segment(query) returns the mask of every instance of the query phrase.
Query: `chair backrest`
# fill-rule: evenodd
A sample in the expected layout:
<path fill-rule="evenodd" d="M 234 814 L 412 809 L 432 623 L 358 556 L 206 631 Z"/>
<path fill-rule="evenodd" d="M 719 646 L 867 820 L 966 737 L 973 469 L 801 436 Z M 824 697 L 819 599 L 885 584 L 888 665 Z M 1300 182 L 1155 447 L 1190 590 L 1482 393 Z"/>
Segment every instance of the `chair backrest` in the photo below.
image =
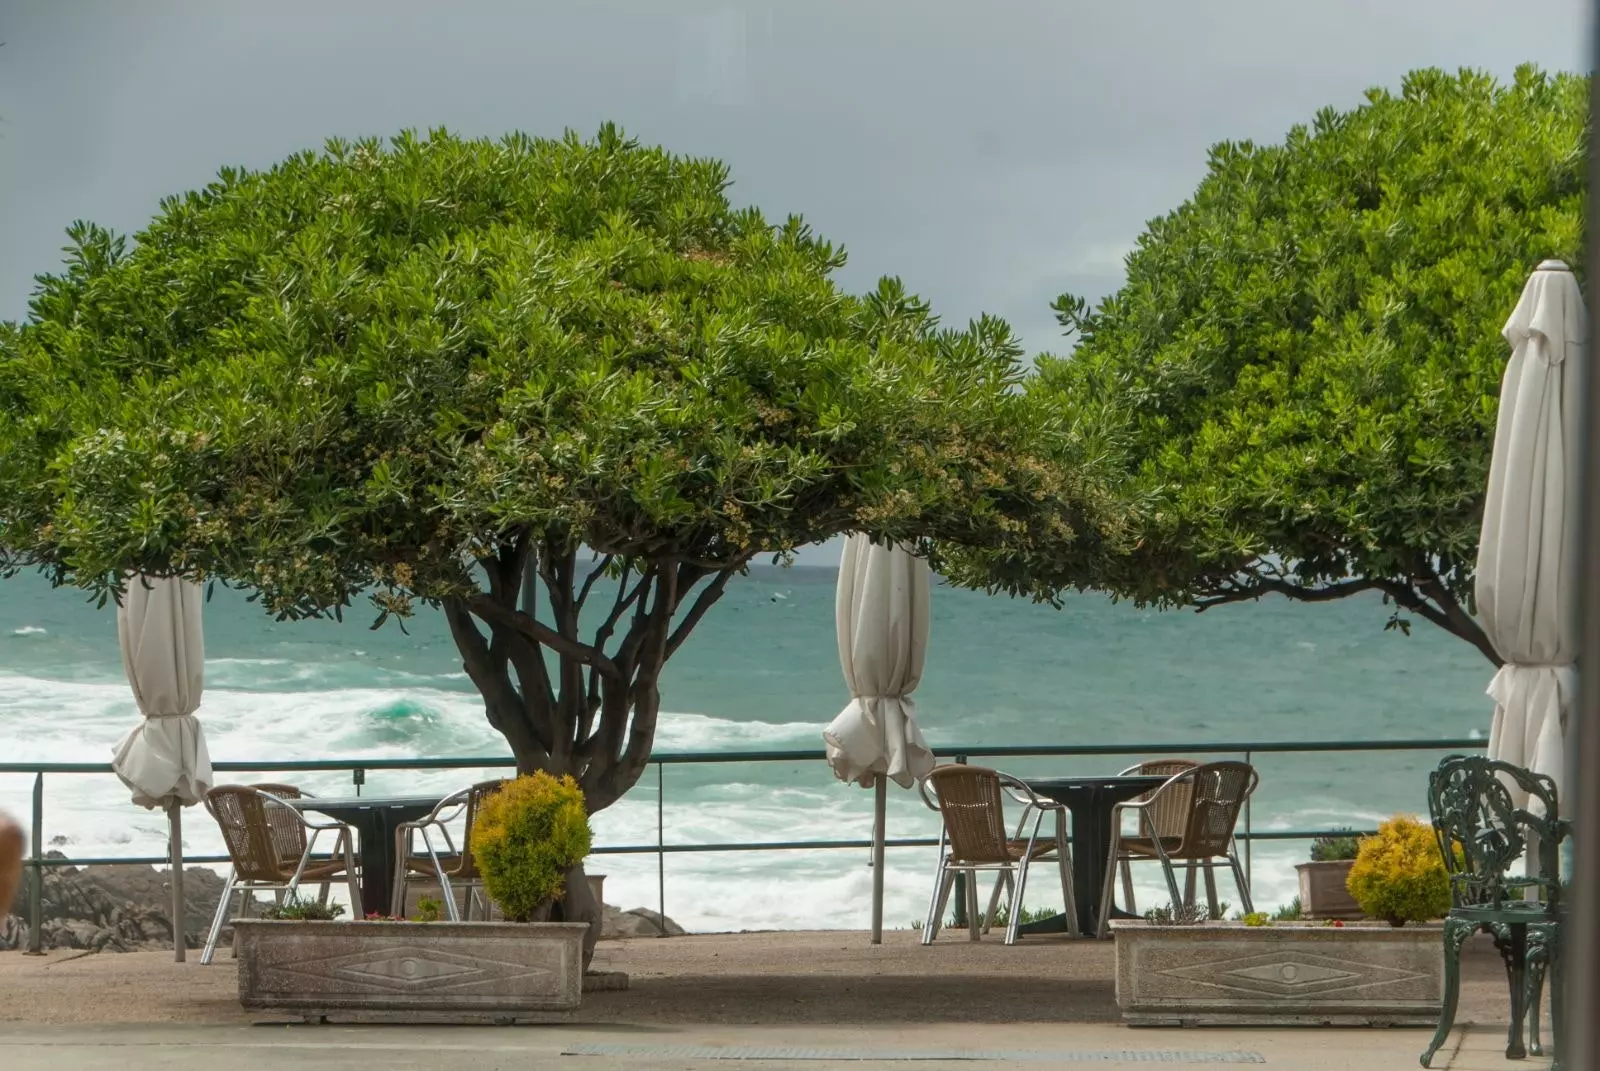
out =
<path fill-rule="evenodd" d="M 1000 773 L 993 769 L 962 764 L 945 764 L 934 767 L 925 780 L 934 792 L 945 825 L 951 859 L 957 862 L 982 864 L 1010 862 Z"/>
<path fill-rule="evenodd" d="M 204 802 L 207 810 L 218 823 L 238 880 L 280 883 L 291 877 L 305 850 L 305 833 L 298 817 L 286 807 L 273 806 L 261 793 L 296 799 L 300 794 L 290 786 L 218 786 L 207 792 Z M 271 790 L 290 788 L 293 794 Z"/>
<path fill-rule="evenodd" d="M 1556 786 L 1550 777 L 1486 757 L 1455 755 L 1444 758 L 1429 779 L 1429 812 L 1451 883 L 1452 899 L 1456 906 L 1499 906 L 1509 899 L 1521 899 L 1527 888 L 1540 889 L 1548 911 L 1555 913 L 1560 899 L 1560 844 L 1569 831 L 1569 822 L 1560 818 Z M 1536 840 L 1533 874 L 1513 877 L 1511 868 Z M 1542 815 L 1515 805 L 1507 782 L 1541 803 Z"/>
<path fill-rule="evenodd" d="M 277 807 L 261 801 L 263 814 L 270 831 L 276 857 L 280 868 L 287 867 L 291 872 L 306 851 L 306 834 L 304 826 L 297 813 L 285 807 Z M 296 786 L 277 783 L 261 783 L 248 786 L 258 791 L 283 799 L 301 799 L 305 794 Z"/>
<path fill-rule="evenodd" d="M 1157 797 L 1158 790 L 1154 789 L 1139 796 L 1135 802 L 1146 802 L 1155 797 L 1152 805 L 1139 811 L 1139 836 L 1143 838 L 1159 837 L 1177 839 L 1183 836 L 1192 808 L 1192 782 L 1184 781 L 1168 785 Z M 1201 764 L 1190 759 L 1160 759 L 1141 762 L 1122 771 L 1123 775 L 1171 777 L 1196 768 Z"/>
<path fill-rule="evenodd" d="M 1188 795 L 1188 812 L 1184 817 L 1180 842 L 1177 849 L 1168 853 L 1171 858 L 1190 859 L 1212 858 L 1228 853 L 1238 818 L 1244 804 L 1259 783 L 1259 776 L 1250 764 L 1239 761 L 1223 761 L 1196 766 L 1180 775 L 1183 779 L 1161 789 L 1163 793 L 1184 789 Z"/>
<path fill-rule="evenodd" d="M 473 825 L 479 808 L 484 799 L 500 789 L 505 782 L 503 778 L 476 783 L 468 790 L 464 811 L 465 825 L 460 856 L 457 866 L 451 876 L 459 879 L 477 879 L 479 875 L 475 856 L 471 850 Z"/>

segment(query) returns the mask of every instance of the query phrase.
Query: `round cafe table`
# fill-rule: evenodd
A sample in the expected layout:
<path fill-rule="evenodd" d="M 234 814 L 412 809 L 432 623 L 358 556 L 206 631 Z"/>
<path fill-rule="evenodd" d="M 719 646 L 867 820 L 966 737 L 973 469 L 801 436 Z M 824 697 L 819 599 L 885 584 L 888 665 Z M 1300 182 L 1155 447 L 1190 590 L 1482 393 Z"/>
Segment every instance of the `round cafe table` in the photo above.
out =
<path fill-rule="evenodd" d="M 401 823 L 419 819 L 431 813 L 441 800 L 440 796 L 395 798 L 373 797 L 328 798 L 308 797 L 283 800 L 285 804 L 302 811 L 312 811 L 345 823 L 356 829 L 359 839 L 361 913 L 386 915 L 390 912 L 395 866 L 395 831 Z"/>
<path fill-rule="evenodd" d="M 1037 795 L 1063 804 L 1071 813 L 1071 848 L 1074 897 L 1077 914 L 1076 926 L 1070 926 L 1064 913 L 1019 927 L 1020 934 L 1074 932 L 1090 936 L 1097 933 L 1112 826 L 1113 809 L 1116 804 L 1130 800 L 1164 784 L 1170 777 L 1150 775 L 1119 775 L 1025 779 L 1025 784 Z M 1107 904 L 1114 918 L 1134 918 L 1138 917 Z"/>

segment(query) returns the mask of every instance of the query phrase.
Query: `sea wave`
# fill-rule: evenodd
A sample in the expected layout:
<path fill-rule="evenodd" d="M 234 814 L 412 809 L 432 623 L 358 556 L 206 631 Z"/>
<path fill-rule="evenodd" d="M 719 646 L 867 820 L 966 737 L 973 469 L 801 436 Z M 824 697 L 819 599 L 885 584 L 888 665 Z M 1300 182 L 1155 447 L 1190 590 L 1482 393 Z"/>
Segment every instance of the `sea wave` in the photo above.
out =
<path fill-rule="evenodd" d="M 43 627 L 31 626 L 22 626 L 11 631 L 11 635 L 18 636 L 47 635 L 49 631 Z"/>

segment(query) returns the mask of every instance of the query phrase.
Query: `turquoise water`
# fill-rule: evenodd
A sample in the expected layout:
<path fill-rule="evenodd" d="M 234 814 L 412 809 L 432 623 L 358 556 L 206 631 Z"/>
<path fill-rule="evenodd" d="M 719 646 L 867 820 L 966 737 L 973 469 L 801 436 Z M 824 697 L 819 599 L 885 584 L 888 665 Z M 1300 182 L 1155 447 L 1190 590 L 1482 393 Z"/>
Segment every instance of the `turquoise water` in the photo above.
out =
<path fill-rule="evenodd" d="M 1409 638 L 1382 629 L 1388 613 L 1375 598 L 1310 607 L 1274 600 L 1195 613 L 1143 611 L 1093 595 L 1071 597 L 1062 610 L 943 587 L 935 590 L 929 659 L 917 697 L 921 724 L 935 750 L 950 756 L 959 745 L 1189 743 L 1248 740 L 1356 740 L 1481 735 L 1489 723 L 1488 666 L 1468 645 L 1422 623 Z M 407 628 L 372 631 L 364 608 L 346 614 L 346 622 L 275 623 L 237 592 L 219 591 L 206 610 L 207 690 L 201 713 L 213 759 L 502 755 L 439 616 L 425 609 Z M 834 645 L 833 570 L 761 568 L 736 582 L 665 671 L 658 751 L 821 748 L 820 731 L 846 702 Z M 0 584 L 0 761 L 101 761 L 137 717 L 118 655 L 114 614 L 28 574 Z M 669 855 L 666 866 L 666 912 L 694 930 L 866 925 L 870 874 L 862 851 Z M 867 837 L 871 794 L 835 781 L 823 762 L 680 766 L 665 774 L 664 818 L 670 843 Z M 1257 829 L 1366 824 L 1399 810 L 1419 811 L 1433 752 L 1258 756 L 1263 779 L 1252 815 Z M 59 777 L 47 779 L 46 834 L 74 854 L 160 854 L 164 828 L 162 816 L 134 807 L 113 777 Z M 931 849 L 891 851 L 886 875 L 888 924 L 905 925 L 923 912 L 934 859 Z M 653 773 L 632 794 L 593 821 L 600 844 L 654 843 L 657 808 Z M 1258 907 L 1288 900 L 1303 843 L 1258 844 L 1253 860 Z M 656 858 L 605 857 L 608 900 L 628 906 L 657 904 Z M 368 793 L 452 788 L 479 775 L 465 772 L 368 774 Z M 891 790 L 890 835 L 934 835 L 937 824 L 913 794 Z M 1133 757 L 1007 761 L 1018 774 L 1116 771 Z M 190 853 L 221 851 L 202 811 L 192 811 L 184 839 Z M 0 775 L 0 807 L 26 814 L 29 780 Z M 322 794 L 348 792 L 347 774 L 299 778 Z M 1052 902 L 1048 882 L 1030 883 L 1030 905 Z M 1152 872 L 1138 886 L 1153 900 Z"/>

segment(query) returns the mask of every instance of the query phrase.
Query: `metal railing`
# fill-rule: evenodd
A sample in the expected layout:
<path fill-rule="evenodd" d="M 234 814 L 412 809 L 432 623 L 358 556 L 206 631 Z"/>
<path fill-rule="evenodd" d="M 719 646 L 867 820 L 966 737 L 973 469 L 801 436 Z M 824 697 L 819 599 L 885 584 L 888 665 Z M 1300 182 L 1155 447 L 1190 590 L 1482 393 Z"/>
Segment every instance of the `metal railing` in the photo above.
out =
<path fill-rule="evenodd" d="M 1473 738 L 1342 741 L 1236 741 L 1165 744 L 1026 745 L 941 747 L 936 750 L 962 763 L 972 759 L 1186 755 L 1240 755 L 1249 763 L 1256 755 L 1398 751 L 1475 751 L 1484 748 L 1485 740 Z M 658 910 L 665 917 L 665 859 L 668 854 L 767 851 L 803 851 L 871 848 L 871 839 L 801 840 L 668 844 L 665 839 L 665 770 L 666 766 L 782 762 L 826 762 L 823 749 L 784 750 L 679 752 L 652 755 L 657 791 L 657 836 L 654 844 L 595 846 L 591 855 L 657 855 Z M 28 872 L 29 952 L 38 953 L 42 942 L 42 898 L 44 870 L 51 867 L 123 864 L 158 866 L 169 863 L 169 856 L 45 857 L 44 852 L 44 780 L 47 775 L 112 775 L 110 763 L 31 763 L 0 763 L 0 775 L 33 775 L 29 857 L 24 862 Z M 514 768 L 516 761 L 507 755 L 445 758 L 275 760 L 214 762 L 217 773 L 349 772 L 355 792 L 359 796 L 369 771 Z M 1238 837 L 1244 845 L 1246 880 L 1253 883 L 1252 846 L 1254 841 L 1305 840 L 1351 831 L 1344 829 L 1254 831 L 1251 801 L 1247 801 L 1243 812 L 1244 830 Z M 937 837 L 886 838 L 888 848 L 938 846 Z M 185 863 L 217 864 L 230 862 L 226 855 L 186 857 Z M 964 901 L 956 897 L 958 914 Z"/>

